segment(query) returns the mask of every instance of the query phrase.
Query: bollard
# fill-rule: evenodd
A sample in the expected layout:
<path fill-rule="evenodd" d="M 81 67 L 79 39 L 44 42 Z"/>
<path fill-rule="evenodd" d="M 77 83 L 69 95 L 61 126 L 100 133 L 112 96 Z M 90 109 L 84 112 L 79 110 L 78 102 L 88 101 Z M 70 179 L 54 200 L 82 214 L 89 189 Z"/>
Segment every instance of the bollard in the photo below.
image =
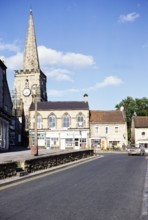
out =
<path fill-rule="evenodd" d="M 38 148 L 36 146 L 32 146 L 31 149 L 31 154 L 34 156 L 38 156 Z"/>

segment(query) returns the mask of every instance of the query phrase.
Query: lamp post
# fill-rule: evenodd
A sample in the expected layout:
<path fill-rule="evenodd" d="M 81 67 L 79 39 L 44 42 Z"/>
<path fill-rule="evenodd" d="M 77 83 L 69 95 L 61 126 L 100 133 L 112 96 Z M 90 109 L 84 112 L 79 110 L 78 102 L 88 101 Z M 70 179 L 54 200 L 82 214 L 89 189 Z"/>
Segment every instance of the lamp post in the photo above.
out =
<path fill-rule="evenodd" d="M 38 156 L 38 144 L 37 129 L 37 89 L 38 89 L 36 84 L 36 88 L 35 86 L 32 90 L 32 96 L 34 101 L 35 109 L 35 120 L 34 135 L 34 146 L 32 148 L 32 153 L 34 156 Z"/>

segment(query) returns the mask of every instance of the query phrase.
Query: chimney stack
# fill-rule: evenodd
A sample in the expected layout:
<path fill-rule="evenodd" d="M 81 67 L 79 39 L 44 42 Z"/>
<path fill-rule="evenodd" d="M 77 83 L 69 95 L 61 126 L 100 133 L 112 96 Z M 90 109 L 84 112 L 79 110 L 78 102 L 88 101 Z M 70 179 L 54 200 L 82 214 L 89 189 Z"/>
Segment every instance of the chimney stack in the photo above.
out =
<path fill-rule="evenodd" d="M 83 98 L 84 96 L 84 102 L 87 103 L 88 101 L 88 95 L 86 94 L 84 94 Z"/>

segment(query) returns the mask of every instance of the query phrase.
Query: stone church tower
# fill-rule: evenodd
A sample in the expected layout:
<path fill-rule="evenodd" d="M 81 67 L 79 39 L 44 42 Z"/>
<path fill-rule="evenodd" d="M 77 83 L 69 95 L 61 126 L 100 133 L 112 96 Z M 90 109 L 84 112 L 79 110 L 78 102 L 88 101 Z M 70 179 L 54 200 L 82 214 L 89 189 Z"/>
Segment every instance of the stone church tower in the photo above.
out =
<path fill-rule="evenodd" d="M 38 88 L 37 89 L 37 100 L 40 101 L 47 101 L 46 80 L 46 75 L 42 72 L 40 68 L 38 55 L 36 39 L 34 26 L 33 19 L 32 10 L 30 10 L 30 12 L 28 24 L 28 28 L 25 46 L 24 53 L 23 65 L 23 69 L 19 71 L 17 69 L 15 72 L 14 77 L 14 81 L 13 102 L 13 108 L 16 113 L 16 117 L 20 117 L 22 113 L 22 108 L 23 110 L 25 121 L 25 128 L 27 129 L 29 125 L 29 108 L 32 102 L 32 89 Z"/>

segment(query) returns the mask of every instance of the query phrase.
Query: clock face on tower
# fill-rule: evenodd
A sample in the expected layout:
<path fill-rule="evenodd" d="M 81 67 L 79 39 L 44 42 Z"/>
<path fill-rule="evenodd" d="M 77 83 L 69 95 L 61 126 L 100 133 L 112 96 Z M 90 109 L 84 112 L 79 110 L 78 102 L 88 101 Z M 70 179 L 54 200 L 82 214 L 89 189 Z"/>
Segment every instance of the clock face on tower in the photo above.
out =
<path fill-rule="evenodd" d="M 30 89 L 29 88 L 25 88 L 23 92 L 24 97 L 25 96 L 29 96 L 31 93 Z"/>

